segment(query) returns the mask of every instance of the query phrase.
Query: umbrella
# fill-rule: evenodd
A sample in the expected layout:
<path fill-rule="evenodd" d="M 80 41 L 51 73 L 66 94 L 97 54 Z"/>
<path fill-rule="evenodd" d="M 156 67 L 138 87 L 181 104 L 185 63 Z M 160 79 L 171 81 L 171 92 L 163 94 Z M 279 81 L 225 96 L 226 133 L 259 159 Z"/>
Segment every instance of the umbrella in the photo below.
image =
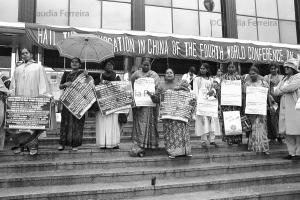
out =
<path fill-rule="evenodd" d="M 69 37 L 57 43 L 57 45 L 56 45 L 61 56 L 66 57 L 71 59 L 75 57 L 77 57 L 81 59 L 81 60 L 85 62 L 85 70 L 86 68 L 86 62 L 97 62 L 99 63 L 106 59 L 113 57 L 114 57 L 113 46 L 112 44 L 94 35 L 84 34 L 77 34 Z"/>

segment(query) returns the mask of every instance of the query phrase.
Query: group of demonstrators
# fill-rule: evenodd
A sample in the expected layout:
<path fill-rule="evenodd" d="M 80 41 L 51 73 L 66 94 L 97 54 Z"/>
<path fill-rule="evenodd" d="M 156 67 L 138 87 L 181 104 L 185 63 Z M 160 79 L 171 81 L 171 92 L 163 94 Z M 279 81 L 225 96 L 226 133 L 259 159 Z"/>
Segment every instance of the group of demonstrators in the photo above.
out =
<path fill-rule="evenodd" d="M 151 70 L 151 63 L 147 60 L 143 61 L 141 67 L 131 75 L 131 82 L 134 92 L 136 83 L 143 79 L 151 79 L 153 84 L 153 90 L 146 91 L 146 96 L 150 97 L 151 105 L 137 106 L 132 105 L 133 123 L 132 137 L 133 145 L 129 155 L 143 157 L 148 149 L 156 149 L 159 143 L 158 122 L 159 118 L 162 119 L 165 148 L 170 158 L 178 156 L 192 156 L 189 130 L 191 121 L 195 119 L 195 134 L 201 137 L 201 144 L 205 147 L 209 145 L 218 146 L 215 142 L 216 135 L 221 135 L 223 140 L 229 145 L 242 144 L 243 132 L 248 138 L 248 150 L 269 154 L 269 139 L 281 141 L 283 135 L 285 136 L 289 154 L 285 159 L 300 159 L 300 123 L 296 123 L 300 116 L 300 102 L 296 103 L 300 96 L 300 84 L 299 61 L 294 58 L 284 63 L 285 75 L 280 75 L 278 65 L 270 64 L 270 74 L 264 77 L 261 76 L 257 67 L 252 65 L 248 74 L 240 76 L 237 65 L 229 63 L 224 74 L 219 68 L 215 77 L 210 74 L 210 64 L 202 63 L 196 76 L 196 67 L 191 67 L 188 73 L 183 76 L 180 82 L 175 82 L 175 71 L 171 68 L 166 69 L 163 82 L 161 81 L 158 74 Z M 33 60 L 31 52 L 27 49 L 21 49 L 22 62 L 18 64 L 11 81 L 10 85 L 5 84 L 6 80 L 0 79 L 0 92 L 1 102 L 4 103 L 6 96 L 45 97 L 52 98 L 51 92 L 44 68 Z M 119 148 L 120 140 L 120 115 L 117 111 L 104 115 L 98 103 L 94 108 L 96 112 L 96 144 L 101 148 Z M 60 140 L 58 150 L 63 151 L 68 145 L 75 151 L 82 145 L 83 131 L 85 123 L 85 115 L 78 119 L 65 104 L 61 113 Z M 36 130 L 9 131 L 14 141 L 14 152 L 18 153 L 28 150 L 32 156 L 38 153 L 38 137 L 44 130 Z M 79 58 L 72 58 L 70 66 L 72 70 L 64 72 L 59 88 L 65 92 L 80 75 L 89 76 L 87 72 L 81 69 L 81 62 Z M 109 60 L 104 63 L 104 71 L 94 85 L 102 85 L 121 80 L 119 76 L 113 71 L 114 65 L 113 61 Z M 174 95 L 178 102 L 174 103 Z M 0 138 L 1 143 L 5 140 Z"/>

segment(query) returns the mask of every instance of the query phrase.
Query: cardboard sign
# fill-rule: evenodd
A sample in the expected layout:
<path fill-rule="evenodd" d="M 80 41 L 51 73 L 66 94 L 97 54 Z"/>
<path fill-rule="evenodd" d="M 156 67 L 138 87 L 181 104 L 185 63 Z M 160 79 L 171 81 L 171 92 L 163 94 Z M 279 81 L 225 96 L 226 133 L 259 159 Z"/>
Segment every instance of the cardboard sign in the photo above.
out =
<path fill-rule="evenodd" d="M 99 106 L 101 111 L 103 115 L 108 115 L 112 113 L 119 112 L 123 110 L 127 110 L 132 107 L 131 106 L 133 102 L 133 93 L 132 89 L 131 82 L 127 81 L 114 81 L 107 84 L 103 84 L 96 86 L 96 93 Z"/>
<path fill-rule="evenodd" d="M 51 103 L 50 98 L 38 97 L 34 98 L 26 97 L 7 97 L 6 112 L 5 128 L 12 129 L 37 129 L 41 130 L 50 128 L 51 120 Z"/>
<path fill-rule="evenodd" d="M 228 112 L 223 112 L 224 125 L 225 129 L 225 135 L 238 135 L 242 134 L 242 130 L 241 121 L 240 112 L 238 111 L 226 111 Z"/>
<path fill-rule="evenodd" d="M 242 87 L 241 80 L 232 80 L 234 81 L 228 80 L 223 80 L 221 84 L 221 105 L 228 106 L 240 106 L 241 108 L 242 102 Z"/>
<path fill-rule="evenodd" d="M 91 76 L 87 76 L 82 73 L 78 76 L 76 80 L 72 82 L 71 86 L 67 88 L 66 89 L 60 99 L 61 101 L 66 107 L 76 118 L 81 119 L 84 114 L 86 113 L 96 100 L 95 88 L 93 79 Z"/>
<path fill-rule="evenodd" d="M 264 87 L 254 87 L 248 86 L 246 89 L 246 104 L 245 113 L 248 114 L 263 115 L 267 115 L 267 104 L 268 88 Z"/>
<path fill-rule="evenodd" d="M 184 91 L 176 91 L 168 90 L 162 94 L 162 99 L 160 109 L 160 118 L 163 119 L 170 119 L 177 120 L 185 122 L 188 122 L 192 117 L 192 113 L 193 113 L 196 106 L 196 98 L 194 94 Z"/>
<path fill-rule="evenodd" d="M 134 81 L 134 95 L 135 105 L 138 107 L 155 107 L 155 105 L 152 101 L 150 96 L 146 92 L 155 93 L 155 80 L 152 78 L 140 78 Z"/>

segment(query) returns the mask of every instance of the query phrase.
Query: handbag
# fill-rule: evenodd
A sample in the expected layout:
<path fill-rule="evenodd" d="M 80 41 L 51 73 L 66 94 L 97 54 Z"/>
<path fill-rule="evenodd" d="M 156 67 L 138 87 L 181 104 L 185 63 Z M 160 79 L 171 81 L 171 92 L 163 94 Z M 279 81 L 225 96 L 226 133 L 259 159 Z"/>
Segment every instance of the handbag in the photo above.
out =
<path fill-rule="evenodd" d="M 248 132 L 252 131 L 252 124 L 249 118 L 245 115 L 241 117 L 241 121 L 242 127 L 243 132 Z"/>
<path fill-rule="evenodd" d="M 123 113 L 119 113 L 118 116 L 118 121 L 120 124 L 124 124 L 127 123 L 127 114 Z"/>

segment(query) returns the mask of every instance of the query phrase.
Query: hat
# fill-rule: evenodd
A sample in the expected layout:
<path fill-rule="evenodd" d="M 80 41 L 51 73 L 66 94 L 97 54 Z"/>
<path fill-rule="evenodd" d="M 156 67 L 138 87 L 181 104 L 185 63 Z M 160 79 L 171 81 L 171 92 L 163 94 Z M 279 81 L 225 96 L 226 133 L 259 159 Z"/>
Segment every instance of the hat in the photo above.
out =
<path fill-rule="evenodd" d="M 294 58 L 292 58 L 290 59 L 284 63 L 284 67 L 289 67 L 293 69 L 298 72 L 300 72 L 299 69 L 299 60 Z"/>

